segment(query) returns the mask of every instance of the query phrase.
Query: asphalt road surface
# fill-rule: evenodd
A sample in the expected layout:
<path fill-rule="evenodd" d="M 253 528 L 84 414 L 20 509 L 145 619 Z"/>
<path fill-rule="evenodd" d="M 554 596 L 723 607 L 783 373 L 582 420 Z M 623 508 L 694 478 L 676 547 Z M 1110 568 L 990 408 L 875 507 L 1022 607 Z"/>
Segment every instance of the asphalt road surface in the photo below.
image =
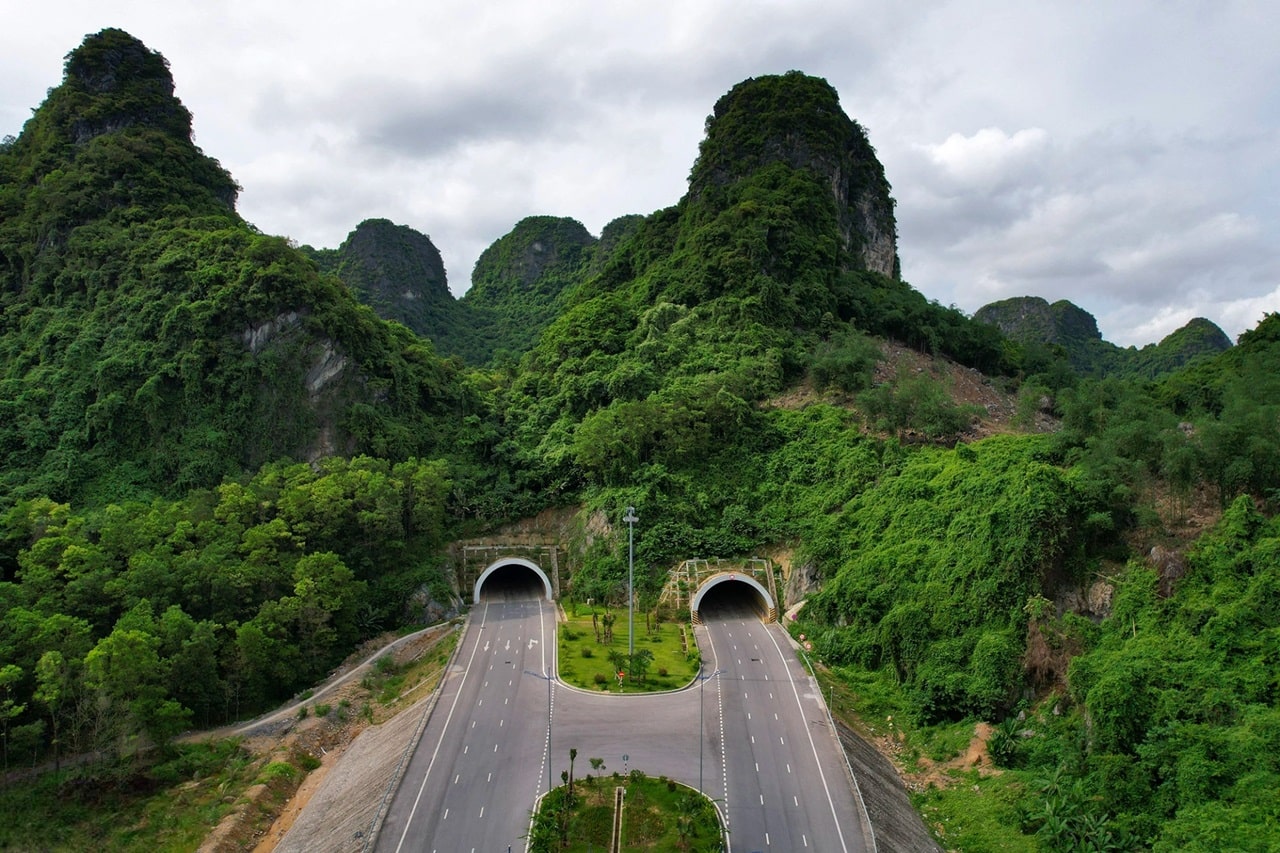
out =
<path fill-rule="evenodd" d="M 870 849 L 863 816 L 815 683 L 801 667 L 781 626 L 762 623 L 748 600 L 729 598 L 702 607 L 706 627 L 698 629 L 707 678 L 678 693 L 622 696 L 578 691 L 543 677 L 554 668 L 554 610 L 532 587 L 502 587 L 474 609 L 456 661 L 378 835 L 378 851 L 524 851 L 530 812 L 537 798 L 568 769 L 570 747 L 578 750 L 575 775 L 590 773 L 590 758 L 604 759 L 604 772 L 637 770 L 702 788 L 726 817 L 733 851 L 862 851 Z"/>
<path fill-rule="evenodd" d="M 516 589 L 487 599 L 473 609 L 455 666 L 441 686 L 442 693 L 391 804 L 378 837 L 377 850 L 455 852 L 524 850 L 531 810 L 538 795 L 547 789 L 546 756 L 549 682 L 544 675 L 554 670 L 554 613 L 552 603 Z"/>
<path fill-rule="evenodd" d="M 732 846 L 737 851 L 863 851 L 871 848 L 863 817 L 864 811 L 854 792 L 817 685 L 800 664 L 781 625 L 762 623 L 751 607 L 739 606 L 704 612 L 707 647 L 703 655 L 719 672 L 717 690 L 723 722 L 725 774 L 721 790 Z"/>

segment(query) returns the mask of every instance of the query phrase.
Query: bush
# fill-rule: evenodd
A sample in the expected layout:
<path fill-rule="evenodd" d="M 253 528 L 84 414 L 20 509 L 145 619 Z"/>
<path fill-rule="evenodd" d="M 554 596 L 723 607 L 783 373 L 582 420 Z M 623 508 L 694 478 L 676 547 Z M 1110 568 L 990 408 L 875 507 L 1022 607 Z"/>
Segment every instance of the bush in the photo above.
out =
<path fill-rule="evenodd" d="M 580 650 L 582 658 L 589 658 L 593 657 L 593 650 L 589 647 L 584 647 Z"/>
<path fill-rule="evenodd" d="M 607 684 L 608 680 L 607 676 L 602 673 L 596 673 L 593 678 L 594 683 L 602 686 Z"/>
<path fill-rule="evenodd" d="M 988 743 L 988 749 L 994 763 L 998 766 L 1004 768 L 1013 768 L 1019 766 L 1019 730 L 1020 724 L 1016 717 L 1009 717 L 994 729 Z"/>
<path fill-rule="evenodd" d="M 278 779 L 291 780 L 296 777 L 298 770 L 294 765 L 287 762 L 272 762 L 262 769 L 258 777 L 258 782 L 266 784 Z"/>
<path fill-rule="evenodd" d="M 859 392 L 870 386 L 875 366 L 882 356 L 877 343 L 859 332 L 852 330 L 821 345 L 816 352 L 810 367 L 810 378 L 815 388 L 820 391 L 830 387 L 849 393 Z"/>

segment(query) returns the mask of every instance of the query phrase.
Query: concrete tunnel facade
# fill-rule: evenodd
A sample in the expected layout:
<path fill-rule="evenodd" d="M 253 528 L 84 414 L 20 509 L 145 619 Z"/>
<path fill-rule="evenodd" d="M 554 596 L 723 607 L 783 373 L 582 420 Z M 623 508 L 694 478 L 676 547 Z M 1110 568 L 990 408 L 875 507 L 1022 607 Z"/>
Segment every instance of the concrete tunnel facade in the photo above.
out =
<path fill-rule="evenodd" d="M 526 559 L 514 557 L 508 557 L 497 560 L 491 564 L 480 574 L 475 583 L 473 593 L 473 603 L 479 604 L 481 600 L 480 596 L 482 587 L 487 579 L 496 571 L 504 567 L 514 565 L 526 568 L 533 572 L 542 583 L 548 601 L 554 600 L 553 586 L 545 572 L 535 563 Z"/>
<path fill-rule="evenodd" d="M 699 613 L 702 601 L 707 592 L 718 585 L 731 582 L 744 584 L 754 589 L 758 595 L 763 606 L 765 621 L 774 621 L 777 617 L 777 606 L 773 597 L 765 587 L 748 574 L 741 572 L 722 572 L 709 578 L 701 584 L 690 602 L 690 611 L 693 621 L 700 623 L 701 619 Z"/>

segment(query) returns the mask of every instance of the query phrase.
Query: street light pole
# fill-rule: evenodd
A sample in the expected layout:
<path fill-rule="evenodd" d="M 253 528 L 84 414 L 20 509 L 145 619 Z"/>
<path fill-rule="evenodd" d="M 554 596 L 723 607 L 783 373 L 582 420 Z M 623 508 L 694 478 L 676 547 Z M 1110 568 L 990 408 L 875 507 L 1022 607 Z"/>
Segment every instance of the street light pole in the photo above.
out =
<path fill-rule="evenodd" d="M 630 506 L 627 510 L 627 514 L 623 520 L 629 525 L 629 560 L 628 583 L 628 650 L 629 658 L 627 666 L 632 667 L 634 659 L 634 559 L 634 524 L 639 521 L 634 507 Z"/>

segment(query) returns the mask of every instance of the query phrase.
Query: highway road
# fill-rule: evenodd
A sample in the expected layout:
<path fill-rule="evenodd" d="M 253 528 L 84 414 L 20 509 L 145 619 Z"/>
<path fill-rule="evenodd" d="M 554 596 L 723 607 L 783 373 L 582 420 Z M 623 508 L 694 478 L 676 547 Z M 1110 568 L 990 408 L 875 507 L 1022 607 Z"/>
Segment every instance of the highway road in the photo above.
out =
<path fill-rule="evenodd" d="M 842 752 L 833 732 L 817 685 L 801 665 L 782 626 L 763 623 L 750 606 L 741 604 L 703 611 L 707 646 L 703 657 L 718 671 L 718 690 L 725 742 L 723 800 L 733 849 L 740 851 L 864 851 L 875 847 L 864 824 L 864 812 L 851 785 Z"/>
<path fill-rule="evenodd" d="M 590 758 L 603 758 L 606 772 L 636 770 L 702 787 L 726 816 L 733 851 L 857 851 L 874 849 L 816 684 L 800 664 L 782 627 L 762 623 L 749 602 L 732 598 L 702 608 L 705 627 L 697 629 L 706 672 L 719 672 L 692 689 L 669 694 L 623 696 L 579 691 L 540 676 L 554 667 L 554 613 L 537 588 L 500 588 L 474 609 L 453 670 L 442 685 L 440 698 L 391 804 L 377 840 L 378 851 L 524 851 L 530 810 L 552 777 L 558 786 L 571 748 L 578 749 L 575 775 L 590 773 Z"/>
<path fill-rule="evenodd" d="M 547 786 L 548 705 L 554 702 L 555 685 L 542 675 L 554 670 L 554 605 L 522 588 L 500 589 L 473 609 L 454 667 L 441 686 L 442 693 L 390 805 L 377 839 L 377 851 L 455 853 L 475 851 L 524 851 L 532 806 Z"/>

